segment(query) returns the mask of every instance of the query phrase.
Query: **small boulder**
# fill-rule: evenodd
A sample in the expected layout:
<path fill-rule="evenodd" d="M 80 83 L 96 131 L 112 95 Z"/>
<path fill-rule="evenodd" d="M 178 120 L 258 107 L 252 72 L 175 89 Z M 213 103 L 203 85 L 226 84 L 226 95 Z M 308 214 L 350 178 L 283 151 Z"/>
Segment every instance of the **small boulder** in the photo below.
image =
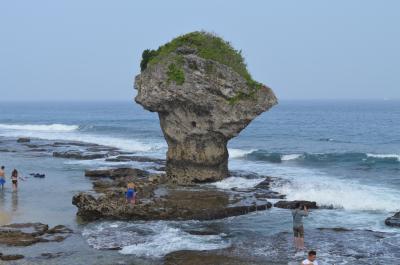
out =
<path fill-rule="evenodd" d="M 24 137 L 20 137 L 22 138 L 18 138 L 17 141 L 19 143 L 26 143 L 30 142 L 30 138 Z"/>
<path fill-rule="evenodd" d="M 385 224 L 389 226 L 396 227 L 400 227 L 400 212 L 397 212 L 396 214 L 391 217 L 389 217 L 385 220 Z"/>
<path fill-rule="evenodd" d="M 259 189 L 263 189 L 268 190 L 270 189 L 270 185 L 272 181 L 271 178 L 267 177 L 267 178 L 255 186 L 255 188 Z"/>

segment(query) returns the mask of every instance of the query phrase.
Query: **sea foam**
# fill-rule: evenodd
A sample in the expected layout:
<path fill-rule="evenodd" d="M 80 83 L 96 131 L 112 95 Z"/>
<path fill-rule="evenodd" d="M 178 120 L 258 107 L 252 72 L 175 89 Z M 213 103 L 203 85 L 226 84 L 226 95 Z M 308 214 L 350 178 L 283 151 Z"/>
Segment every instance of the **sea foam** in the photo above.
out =
<path fill-rule="evenodd" d="M 281 156 L 281 160 L 284 161 L 295 160 L 301 157 L 303 155 L 299 154 L 286 154 L 288 155 L 283 155 Z"/>
<path fill-rule="evenodd" d="M 367 157 L 377 158 L 382 159 L 395 159 L 400 162 L 400 155 L 396 154 L 375 154 L 367 153 Z"/>
<path fill-rule="evenodd" d="M 252 153 L 253 152 L 257 150 L 255 149 L 251 149 L 247 150 L 231 148 L 229 149 L 228 150 L 230 159 L 231 158 L 240 158 L 244 157 L 248 154 Z"/>
<path fill-rule="evenodd" d="M 230 242 L 224 238 L 224 235 L 193 235 L 185 231 L 177 225 L 172 222 L 162 221 L 150 221 L 148 222 L 137 222 L 133 223 L 123 222 L 105 222 L 97 224 L 92 224 L 86 227 L 82 233 L 88 244 L 96 249 L 121 248 L 120 253 L 127 255 L 133 255 L 141 257 L 145 257 L 160 258 L 171 252 L 182 250 L 211 250 L 225 248 L 230 246 Z"/>
<path fill-rule="evenodd" d="M 392 188 L 379 185 L 367 185 L 353 179 L 341 178 L 338 176 L 332 176 L 327 173 L 314 169 L 305 168 L 294 166 L 288 167 L 280 164 L 264 163 L 250 161 L 232 160 L 230 167 L 231 170 L 240 170 L 251 171 L 261 175 L 269 175 L 280 178 L 286 181 L 277 182 L 272 184 L 272 189 L 282 194 L 286 194 L 288 200 L 303 200 L 316 201 L 319 205 L 332 206 L 349 210 L 357 210 L 364 211 L 366 210 L 392 212 L 400 210 L 399 202 L 400 198 L 398 191 Z M 227 185 L 220 185 L 220 187 L 233 187 L 237 186 L 244 187 L 249 187 L 257 185 L 253 179 L 242 179 L 233 184 Z"/>
<path fill-rule="evenodd" d="M 3 130 L 33 131 L 50 132 L 70 132 L 75 131 L 79 129 L 78 125 L 55 124 L 50 124 L 48 125 L 42 124 L 0 124 L 0 129 Z"/>
<path fill-rule="evenodd" d="M 166 148 L 165 142 L 161 141 L 150 141 L 146 142 L 136 139 L 130 139 L 97 134 L 93 134 L 85 132 L 81 132 L 78 125 L 55 124 L 45 125 L 32 125 L 0 124 L 0 136 L 11 137 L 27 137 L 48 140 L 54 140 L 75 141 L 98 144 L 108 146 L 115 147 L 125 151 L 134 152 L 159 152 L 157 151 L 165 152 Z"/>
<path fill-rule="evenodd" d="M 250 179 L 242 177 L 229 177 L 220 181 L 209 184 L 218 188 L 219 189 L 225 189 L 240 188 L 244 188 L 244 189 L 248 188 L 252 188 L 264 180 L 264 178 L 260 178 Z"/>

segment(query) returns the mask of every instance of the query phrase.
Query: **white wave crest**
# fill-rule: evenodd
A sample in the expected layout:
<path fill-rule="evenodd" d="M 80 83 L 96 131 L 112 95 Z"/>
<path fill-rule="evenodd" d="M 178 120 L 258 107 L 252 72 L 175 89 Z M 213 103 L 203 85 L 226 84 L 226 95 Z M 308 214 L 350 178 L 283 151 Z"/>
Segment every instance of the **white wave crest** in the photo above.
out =
<path fill-rule="evenodd" d="M 374 154 L 368 153 L 367 156 L 368 157 L 378 158 L 383 159 L 387 158 L 398 159 L 396 160 L 400 161 L 400 155 L 396 154 Z"/>
<path fill-rule="evenodd" d="M 0 124 L 0 136 L 13 137 L 27 137 L 48 140 L 74 141 L 98 144 L 117 148 L 124 151 L 135 152 L 142 152 L 146 153 L 151 152 L 155 152 L 155 155 L 160 155 L 157 153 L 162 153 L 166 151 L 166 146 L 165 142 L 157 142 L 149 140 L 145 142 L 140 140 L 109 136 L 105 135 L 91 134 L 78 131 L 79 126 L 73 125 L 64 125 L 60 124 L 46 125 L 31 125 L 34 127 L 30 127 L 27 125 L 13 125 L 10 127 Z"/>
<path fill-rule="evenodd" d="M 229 177 L 220 181 L 209 184 L 218 188 L 219 189 L 224 189 L 241 188 L 245 189 L 248 188 L 252 188 L 264 180 L 264 178 L 248 179 L 249 178 L 239 177 Z"/>
<path fill-rule="evenodd" d="M 384 211 L 393 211 L 399 209 L 398 200 L 398 196 L 393 196 L 393 191 L 386 188 L 374 187 L 369 186 L 347 180 L 341 180 L 328 177 L 324 179 L 320 178 L 317 183 L 316 180 L 311 178 L 306 181 L 293 180 L 290 182 L 276 189 L 279 193 L 287 194 L 287 200 L 304 200 L 315 201 L 320 205 L 327 206 L 331 206 L 348 210 L 361 210 Z"/>
<path fill-rule="evenodd" d="M 0 124 L 0 129 L 5 130 L 10 130 L 27 131 L 31 131 L 52 132 L 70 132 L 75 131 L 79 129 L 78 125 L 55 124 L 50 124 L 48 125 L 42 124 Z"/>
<path fill-rule="evenodd" d="M 273 184 L 272 189 L 282 194 L 287 195 L 287 200 L 304 200 L 315 201 L 320 205 L 329 206 L 333 206 L 347 210 L 397 212 L 400 208 L 399 202 L 400 198 L 398 191 L 393 188 L 377 184 L 375 185 L 367 184 L 347 178 L 340 178 L 340 176 L 332 176 L 316 169 L 312 169 L 297 167 L 289 167 L 279 164 L 260 163 L 249 161 L 234 160 L 230 165 L 230 170 L 240 170 L 251 171 L 263 175 L 270 175 L 289 181 L 281 181 Z"/>
<path fill-rule="evenodd" d="M 106 222 L 90 226 L 84 229 L 83 234 L 89 245 L 97 249 L 101 249 L 121 247 L 120 253 L 133 255 L 141 257 L 151 257 L 160 258 L 171 252 L 182 250 L 211 250 L 229 247 L 230 242 L 224 239 L 222 235 L 192 235 L 166 221 L 140 222 L 135 223 L 117 222 L 110 223 Z"/>
<path fill-rule="evenodd" d="M 181 250 L 194 250 L 201 251 L 218 249 L 228 247 L 227 243 L 221 243 L 221 235 L 204 235 L 200 236 L 187 233 L 177 228 L 166 227 L 159 231 L 160 233 L 153 236 L 144 242 L 123 247 L 119 252 L 122 254 L 131 254 L 142 257 L 162 257 L 169 253 Z"/>
<path fill-rule="evenodd" d="M 229 154 L 229 157 L 232 158 L 239 158 L 244 157 L 248 154 L 252 153 L 253 152 L 257 150 L 255 149 L 246 150 L 238 149 L 230 149 L 228 150 Z"/>
<path fill-rule="evenodd" d="M 303 155 L 299 154 L 286 154 L 288 155 L 283 155 L 281 156 L 281 160 L 284 161 L 295 160 L 301 157 Z"/>

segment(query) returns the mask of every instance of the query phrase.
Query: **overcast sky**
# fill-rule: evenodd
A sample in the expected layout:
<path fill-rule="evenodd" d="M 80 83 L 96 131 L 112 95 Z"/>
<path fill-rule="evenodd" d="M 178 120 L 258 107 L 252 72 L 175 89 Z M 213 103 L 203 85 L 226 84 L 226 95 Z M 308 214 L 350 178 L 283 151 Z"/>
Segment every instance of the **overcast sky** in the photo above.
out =
<path fill-rule="evenodd" d="M 133 78 L 138 73 L 142 50 L 149 48 L 155 48 L 178 35 L 197 30 L 205 30 L 215 32 L 243 51 L 249 70 L 255 79 L 269 85 L 281 99 L 400 99 L 400 1 L 393 0 L 377 1 L 357 0 L 327 1 L 266 1 L 203 0 L 199 1 L 180 0 L 140 1 L 129 0 L 123 1 L 78 0 L 50 1 L 37 0 L 15 1 L 0 1 L 0 100 L 130 100 L 134 97 Z"/>

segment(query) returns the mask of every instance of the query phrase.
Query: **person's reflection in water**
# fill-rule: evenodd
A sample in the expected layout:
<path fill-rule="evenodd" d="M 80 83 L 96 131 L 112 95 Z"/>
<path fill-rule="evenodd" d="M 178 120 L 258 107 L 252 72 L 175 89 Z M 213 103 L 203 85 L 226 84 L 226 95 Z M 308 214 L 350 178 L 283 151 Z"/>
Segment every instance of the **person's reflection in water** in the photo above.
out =
<path fill-rule="evenodd" d="M 12 211 L 15 212 L 18 210 L 18 191 L 13 191 L 12 194 L 12 199 L 11 197 L 12 203 Z"/>
<path fill-rule="evenodd" d="M 4 189 L 0 189 L 0 209 L 4 208 L 5 206 L 5 193 L 6 193 Z"/>
<path fill-rule="evenodd" d="M 0 189 L 0 214 L 4 212 L 6 208 L 6 191 L 5 193 L 4 189 Z"/>

